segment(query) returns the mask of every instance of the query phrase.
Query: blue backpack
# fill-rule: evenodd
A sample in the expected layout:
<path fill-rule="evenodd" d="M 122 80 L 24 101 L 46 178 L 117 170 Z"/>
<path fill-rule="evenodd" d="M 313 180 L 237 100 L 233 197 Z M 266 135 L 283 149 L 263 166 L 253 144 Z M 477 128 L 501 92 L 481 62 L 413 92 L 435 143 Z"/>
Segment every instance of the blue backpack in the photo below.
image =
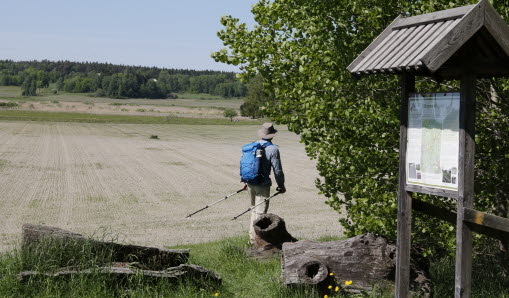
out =
<path fill-rule="evenodd" d="M 264 143 L 263 145 L 258 142 L 253 142 L 242 147 L 242 157 L 240 161 L 240 171 L 241 181 L 246 183 L 253 184 L 259 184 L 266 178 L 261 172 L 261 161 L 264 156 L 265 152 L 265 147 L 272 145 L 270 142 Z"/>

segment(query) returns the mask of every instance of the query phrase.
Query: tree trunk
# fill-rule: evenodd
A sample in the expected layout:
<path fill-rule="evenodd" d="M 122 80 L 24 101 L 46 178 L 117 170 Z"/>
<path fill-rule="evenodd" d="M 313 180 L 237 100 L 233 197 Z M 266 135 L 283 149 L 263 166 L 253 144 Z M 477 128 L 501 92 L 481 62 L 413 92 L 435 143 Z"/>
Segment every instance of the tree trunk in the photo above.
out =
<path fill-rule="evenodd" d="M 284 220 L 280 217 L 274 214 L 264 214 L 254 221 L 255 241 L 253 245 L 249 250 L 249 254 L 258 258 L 266 258 L 280 252 L 284 242 L 296 242 L 297 240 L 287 232 Z"/>
<path fill-rule="evenodd" d="M 299 241 L 295 243 L 284 243 L 282 247 L 282 279 L 284 284 L 289 286 L 306 284 L 317 285 L 323 289 L 330 285 L 343 287 L 348 292 L 371 291 L 373 284 L 386 281 L 395 281 L 396 249 L 395 245 L 388 243 L 387 239 L 370 234 L 365 234 L 344 240 L 328 242 Z M 418 289 L 424 297 L 431 294 L 431 285 L 426 272 L 427 268 L 421 269 L 413 261 L 411 276 L 412 288 Z M 352 281 L 350 285 L 344 285 L 348 282 Z"/>
<path fill-rule="evenodd" d="M 22 249 L 35 252 L 38 246 L 43 245 L 51 244 L 67 246 L 72 245 L 82 246 L 87 245 L 91 247 L 94 251 L 106 251 L 111 253 L 113 262 L 136 262 L 142 264 L 147 268 L 157 270 L 175 266 L 182 264 L 187 263 L 189 256 L 189 249 L 164 249 L 132 245 L 127 245 L 110 242 L 97 241 L 86 237 L 80 234 L 64 230 L 54 227 L 39 225 L 23 224 Z"/>

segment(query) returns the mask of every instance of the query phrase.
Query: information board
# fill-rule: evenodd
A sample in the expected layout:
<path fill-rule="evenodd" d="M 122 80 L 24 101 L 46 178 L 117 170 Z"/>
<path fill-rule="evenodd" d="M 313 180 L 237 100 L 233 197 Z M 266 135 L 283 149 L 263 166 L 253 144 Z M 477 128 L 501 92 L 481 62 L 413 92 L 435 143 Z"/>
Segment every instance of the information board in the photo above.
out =
<path fill-rule="evenodd" d="M 411 94 L 409 100 L 408 119 L 406 165 L 407 184 L 457 191 L 458 187 L 459 133 L 459 123 L 460 93 Z"/>

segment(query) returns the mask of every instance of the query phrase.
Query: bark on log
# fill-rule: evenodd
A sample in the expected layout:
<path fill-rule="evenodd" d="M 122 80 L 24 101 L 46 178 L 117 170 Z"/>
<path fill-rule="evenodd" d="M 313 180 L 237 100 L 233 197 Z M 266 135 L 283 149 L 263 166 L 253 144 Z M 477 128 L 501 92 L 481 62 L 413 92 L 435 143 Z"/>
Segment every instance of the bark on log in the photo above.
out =
<path fill-rule="evenodd" d="M 127 281 L 130 276 L 142 276 L 148 280 L 159 280 L 164 279 L 177 281 L 185 278 L 186 280 L 193 279 L 200 281 L 205 281 L 220 284 L 221 282 L 221 277 L 212 271 L 200 266 L 187 264 L 182 264 L 176 267 L 172 267 L 161 271 L 145 270 L 132 269 L 127 267 L 102 267 L 94 269 L 76 270 L 67 269 L 54 273 L 45 273 L 34 271 L 28 271 L 22 272 L 17 276 L 20 282 L 25 283 L 32 279 L 43 278 L 47 278 L 64 279 L 69 277 L 78 275 L 81 276 L 106 276 L 117 284 Z"/>
<path fill-rule="evenodd" d="M 284 243 L 282 247 L 282 277 L 283 283 L 289 286 L 306 284 L 319 285 L 330 285 L 334 283 L 341 286 L 346 290 L 351 292 L 370 291 L 375 283 L 386 281 L 394 281 L 396 253 L 396 247 L 383 237 L 378 237 L 372 234 L 365 234 L 344 240 L 328 242 L 299 241 L 295 243 Z M 412 268 L 412 288 L 420 290 L 420 295 L 429 296 L 431 292 L 431 284 L 426 272 L 427 268 L 420 269 L 424 266 L 417 266 L 414 261 Z M 351 285 L 346 286 L 345 281 L 352 281 Z M 328 273 L 333 273 L 332 277 Z"/>
<path fill-rule="evenodd" d="M 143 265 L 147 268 L 157 270 L 175 266 L 182 264 L 187 263 L 189 256 L 189 249 L 162 249 L 158 248 L 133 245 L 120 244 L 112 242 L 97 241 L 86 237 L 80 234 L 60 229 L 55 227 L 40 225 L 25 224 L 22 228 L 23 232 L 22 239 L 22 250 L 36 249 L 40 245 L 58 241 L 58 244 L 67 245 L 88 245 L 95 250 L 111 252 L 112 258 L 111 262 L 137 262 Z"/>
<path fill-rule="evenodd" d="M 280 217 L 274 214 L 263 214 L 253 223 L 256 236 L 253 244 L 249 251 L 249 254 L 259 258 L 269 257 L 281 251 L 283 243 L 288 242 L 295 242 L 297 241 L 286 229 L 285 221 Z"/>

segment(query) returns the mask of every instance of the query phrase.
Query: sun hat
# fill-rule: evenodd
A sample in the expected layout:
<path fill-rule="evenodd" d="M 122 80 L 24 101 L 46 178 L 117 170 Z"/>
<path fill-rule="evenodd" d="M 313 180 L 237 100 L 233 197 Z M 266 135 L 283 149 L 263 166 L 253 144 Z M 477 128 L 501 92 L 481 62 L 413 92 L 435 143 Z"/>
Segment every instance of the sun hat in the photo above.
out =
<path fill-rule="evenodd" d="M 260 129 L 258 130 L 258 134 L 261 138 L 266 139 L 271 139 L 276 135 L 277 131 L 274 127 L 272 123 L 264 123 Z"/>

